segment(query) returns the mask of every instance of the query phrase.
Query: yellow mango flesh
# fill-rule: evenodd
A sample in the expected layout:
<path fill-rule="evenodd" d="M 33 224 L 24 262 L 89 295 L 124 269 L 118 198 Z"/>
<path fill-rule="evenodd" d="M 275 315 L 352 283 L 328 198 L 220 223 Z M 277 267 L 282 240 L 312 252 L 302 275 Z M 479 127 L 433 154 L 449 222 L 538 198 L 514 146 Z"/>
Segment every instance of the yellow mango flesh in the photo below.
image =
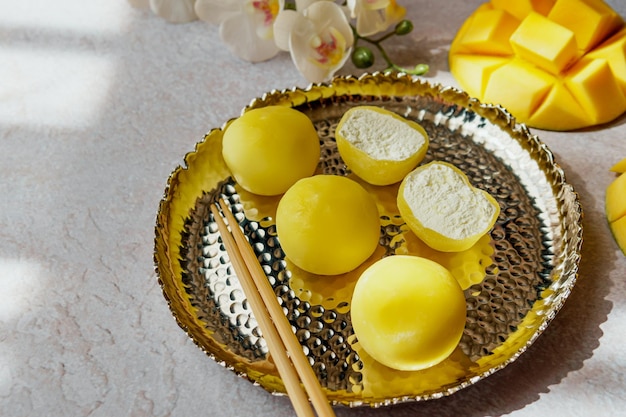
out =
<path fill-rule="evenodd" d="M 427 133 L 419 124 L 390 111 L 375 106 L 358 106 L 347 111 L 342 117 L 336 129 L 336 140 L 339 153 L 346 164 L 357 176 L 369 183 L 375 185 L 389 185 L 400 181 L 422 161 L 428 149 L 429 142 Z"/>
<path fill-rule="evenodd" d="M 380 235 L 380 223 L 378 210 L 374 199 L 360 184 L 346 177 L 331 175 L 316 175 L 298 181 L 284 194 L 278 204 L 276 215 L 276 225 L 281 247 L 289 261 L 305 271 L 321 275 L 336 275 L 351 271 L 364 262 L 376 249 Z"/>
<path fill-rule="evenodd" d="M 444 252 L 460 252 L 470 248 L 494 226 L 500 212 L 499 203 L 486 191 L 472 187 L 466 175 L 456 167 L 446 162 L 435 161 L 416 168 L 401 183 L 397 196 L 397 207 L 406 224 L 420 240 L 433 249 Z"/>
<path fill-rule="evenodd" d="M 531 12 L 522 22 L 513 33 L 510 38 L 511 44 L 517 56 L 553 74 L 558 74 L 577 58 L 577 47 L 573 32 L 566 28 L 537 13 Z M 550 38 L 550 42 L 545 41 Z"/>
<path fill-rule="evenodd" d="M 494 103 L 501 103 L 505 105 L 507 109 L 517 117 L 528 121 L 535 110 L 539 106 L 552 87 L 554 80 L 549 74 L 543 71 L 534 71 L 533 66 L 525 61 L 519 60 L 513 60 L 493 71 L 484 92 L 483 101 Z M 515 96 L 515 100 L 510 99 Z"/>
<path fill-rule="evenodd" d="M 619 83 L 623 93 L 626 95 L 626 29 L 622 29 L 622 30 L 587 55 L 588 58 L 599 59 L 603 59 L 607 61 L 612 71 L 615 78 Z"/>
<path fill-rule="evenodd" d="M 550 124 L 557 130 L 566 130 L 585 126 L 588 118 L 587 114 L 567 88 L 561 82 L 557 82 L 552 87 L 547 95 L 541 103 L 529 117 L 529 124 L 537 126 L 542 126 Z"/>
<path fill-rule="evenodd" d="M 607 187 L 605 201 L 605 207 L 607 220 L 611 223 L 626 215 L 626 173 L 623 173 Z"/>
<path fill-rule="evenodd" d="M 624 254 L 626 255 L 626 216 L 624 216 L 619 219 L 611 223 L 610 224 L 610 229 L 617 244 Z"/>
<path fill-rule="evenodd" d="M 606 60 L 600 59 L 587 60 L 582 60 L 568 72 L 568 76 L 565 81 L 565 84 L 585 110 L 589 118 L 596 124 L 598 124 L 610 121 L 622 114 L 626 108 L 626 99 Z"/>
<path fill-rule="evenodd" d="M 472 96 L 483 96 L 486 85 L 494 71 L 508 62 L 507 58 L 464 54 L 455 54 L 450 59 L 450 65 L 451 71 L 456 72 L 459 67 L 466 74 L 464 90 Z"/>
<path fill-rule="evenodd" d="M 282 194 L 299 179 L 312 175 L 316 169 L 320 156 L 319 138 L 310 118 L 295 109 L 279 106 L 269 106 L 248 111 L 227 126 L 223 136 L 222 155 L 229 169 L 240 186 L 251 193 L 268 196 Z"/>
<path fill-rule="evenodd" d="M 602 1 L 594 0 L 558 0 L 548 15 L 548 18 L 563 27 L 570 29 L 574 34 L 578 48 L 585 52 L 590 50 L 617 30 L 622 24 L 621 19 L 618 14 Z"/>
<path fill-rule="evenodd" d="M 626 29 L 623 19 L 601 0 L 558 0 L 550 2 L 493 0 L 480 6 L 463 24 L 452 42 L 449 55 L 450 70 L 462 88 L 482 101 L 502 105 L 519 121 L 533 127 L 550 130 L 570 130 L 610 122 L 626 111 Z M 480 42 L 484 45 L 497 45 L 495 49 L 477 48 L 477 32 L 487 37 Z M 506 25 L 507 31 L 501 30 L 503 21 L 518 22 L 507 38 L 512 26 Z M 501 45 L 510 41 L 512 52 L 507 55 Z M 509 14 L 510 18 L 503 18 L 502 13 Z"/>
<path fill-rule="evenodd" d="M 372 358 L 390 368 L 406 371 L 420 370 L 436 365 L 445 359 L 454 351 L 462 336 L 466 318 L 466 303 L 462 289 L 449 271 L 434 261 L 415 256 L 395 255 L 381 259 L 366 269 L 359 278 L 354 290 L 351 302 L 351 320 L 355 334 L 361 346 Z"/>
<path fill-rule="evenodd" d="M 615 164 L 609 169 L 612 171 L 618 173 L 622 173 L 626 172 L 626 157 Z"/>
<path fill-rule="evenodd" d="M 621 173 L 606 189 L 605 202 L 605 213 L 611 231 L 616 242 L 626 256 L 626 157 L 613 166 L 610 170 Z"/>
<path fill-rule="evenodd" d="M 491 3 L 495 8 L 503 10 L 520 20 L 521 20 L 533 11 L 543 15 L 547 15 L 553 6 L 556 0 L 492 0 Z"/>
<path fill-rule="evenodd" d="M 495 55 L 508 55 L 512 53 L 511 44 L 507 41 L 517 26 L 519 22 L 507 13 L 497 10 L 486 10 L 480 12 L 475 15 L 465 33 L 464 38 L 464 45 L 470 50 L 476 53 L 489 53 Z"/>

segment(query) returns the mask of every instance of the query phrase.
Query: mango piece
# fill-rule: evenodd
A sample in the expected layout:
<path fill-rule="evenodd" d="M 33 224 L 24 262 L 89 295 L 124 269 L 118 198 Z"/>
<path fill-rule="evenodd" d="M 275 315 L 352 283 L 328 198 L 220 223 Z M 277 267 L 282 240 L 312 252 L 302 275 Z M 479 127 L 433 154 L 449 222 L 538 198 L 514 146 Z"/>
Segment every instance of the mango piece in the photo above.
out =
<path fill-rule="evenodd" d="M 462 336 L 466 319 L 466 302 L 462 289 L 449 271 L 437 263 L 425 258 L 403 255 L 395 255 L 381 259 L 365 270 L 359 278 L 351 300 L 351 320 L 355 334 L 361 347 L 374 359 L 387 367 L 404 371 L 413 371 L 429 368 L 445 360 L 456 348 Z"/>
<path fill-rule="evenodd" d="M 465 31 L 462 42 L 464 46 L 474 53 L 483 53 L 495 55 L 510 55 L 512 52 L 511 46 L 508 40 L 510 36 L 518 26 L 519 22 L 509 14 L 500 10 L 485 10 L 476 13 L 469 26 Z"/>
<path fill-rule="evenodd" d="M 508 62 L 508 58 L 478 55 L 460 54 L 456 54 L 450 58 L 450 68 L 452 72 L 466 74 L 464 89 L 469 94 L 473 96 L 483 96 L 485 88 L 492 74 L 495 70 Z"/>
<path fill-rule="evenodd" d="M 535 111 L 530 115 L 528 123 L 538 128 L 562 130 L 574 129 L 586 126 L 588 122 L 588 115 L 561 81 L 557 81 L 543 101 Z"/>
<path fill-rule="evenodd" d="M 449 57 L 450 70 L 461 88 L 482 101 L 502 105 L 521 123 L 547 130 L 569 130 L 587 127 L 612 121 L 626 111 L 626 26 L 622 18 L 601 0 L 492 0 L 481 5 L 466 20 L 452 42 Z M 499 39 L 512 27 L 501 23 L 506 21 L 498 11 L 511 16 L 520 23 L 507 39 Z M 506 42 L 510 43 L 512 52 L 506 53 Z"/>
<path fill-rule="evenodd" d="M 400 181 L 421 162 L 426 154 L 429 143 L 428 136 L 425 130 L 416 122 L 405 118 L 393 112 L 374 106 L 357 106 L 347 111 L 342 117 L 336 128 L 336 141 L 339 152 L 347 166 L 360 178 L 373 185 L 389 185 Z"/>
<path fill-rule="evenodd" d="M 609 224 L 610 229 L 617 244 L 622 251 L 623 254 L 626 255 L 626 216 L 624 216 Z"/>
<path fill-rule="evenodd" d="M 494 10 L 490 3 L 482 3 L 475 11 L 475 12 L 466 19 L 458 30 L 457 34 L 453 40 L 450 45 L 450 53 L 453 54 L 459 53 L 460 54 L 471 52 L 469 48 L 463 45 L 463 39 L 468 30 L 472 24 L 476 15 L 483 11 Z"/>
<path fill-rule="evenodd" d="M 509 39 L 517 56 L 553 74 L 558 74 L 577 59 L 577 47 L 573 32 L 566 28 L 535 12 L 531 12 L 521 23 Z M 546 38 L 550 39 L 550 42 L 546 42 Z"/>
<path fill-rule="evenodd" d="M 305 271 L 321 275 L 338 275 L 355 269 L 373 253 L 378 245 L 380 233 L 380 223 L 378 210 L 374 199 L 360 184 L 346 177 L 331 175 L 316 175 L 298 181 L 284 194 L 278 204 L 276 215 L 276 228 L 281 247 L 289 261 Z"/>
<path fill-rule="evenodd" d="M 596 49 L 587 54 L 587 58 L 598 58 L 605 59 L 609 64 L 613 73 L 613 75 L 620 85 L 624 94 L 626 95 L 626 29 L 625 28 L 602 44 Z"/>
<path fill-rule="evenodd" d="M 403 219 L 416 236 L 433 249 L 444 252 L 457 252 L 467 250 L 492 228 L 499 215 L 500 207 L 496 200 L 487 192 L 473 187 L 464 173 L 452 164 L 439 161 L 434 161 L 419 167 L 406 176 L 399 188 L 397 198 L 398 209 Z"/>
<path fill-rule="evenodd" d="M 626 172 L 626 158 L 623 159 L 615 164 L 609 169 L 612 171 L 618 173 L 622 173 Z"/>
<path fill-rule="evenodd" d="M 607 61 L 603 59 L 586 59 L 578 62 L 567 74 L 565 81 L 566 86 L 585 110 L 594 124 L 598 124 L 608 122 L 619 116 L 626 108 L 626 99 L 617 81 L 614 77 L 610 67 Z"/>
<path fill-rule="evenodd" d="M 519 20 L 522 20 L 533 11 L 545 16 L 550 12 L 556 0 L 513 0 L 515 1 L 507 0 L 490 0 L 494 8 L 504 10 Z"/>
<path fill-rule="evenodd" d="M 598 45 L 603 40 L 610 36 L 624 24 L 618 14 L 602 1 L 592 0 L 558 0 L 548 15 L 549 19 L 573 32 L 579 49 L 586 52 Z"/>
<path fill-rule="evenodd" d="M 496 104 L 500 104 L 507 108 L 515 117 L 525 121 L 529 120 L 531 115 L 544 99 L 555 82 L 555 77 L 543 71 L 537 71 L 532 65 L 521 60 L 513 60 L 497 69 L 492 74 L 484 93 L 483 101 Z"/>
<path fill-rule="evenodd" d="M 244 189 L 254 194 L 269 196 L 282 194 L 299 179 L 312 175 L 316 169 L 320 156 L 319 138 L 310 118 L 295 109 L 281 106 L 269 106 L 248 111 L 227 126 L 223 136 L 222 153 L 225 162 L 238 184 Z"/>
<path fill-rule="evenodd" d="M 606 190 L 605 203 L 605 211 L 608 222 L 611 223 L 626 215 L 626 173 L 623 173 L 609 185 Z"/>

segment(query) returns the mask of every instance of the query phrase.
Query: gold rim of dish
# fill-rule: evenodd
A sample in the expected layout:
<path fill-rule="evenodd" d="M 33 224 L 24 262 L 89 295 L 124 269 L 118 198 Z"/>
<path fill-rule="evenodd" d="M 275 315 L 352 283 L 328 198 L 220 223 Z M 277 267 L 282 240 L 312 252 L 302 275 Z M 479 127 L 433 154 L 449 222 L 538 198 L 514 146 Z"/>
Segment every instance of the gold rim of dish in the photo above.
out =
<path fill-rule="evenodd" d="M 550 184 L 563 231 L 555 256 L 555 267 L 551 274 L 553 284 L 545 288 L 517 331 L 511 334 L 502 349 L 497 349 L 456 384 L 437 390 L 416 395 L 387 398 L 367 398 L 334 392 L 328 393 L 331 402 L 354 406 L 366 405 L 378 406 L 410 401 L 434 399 L 451 394 L 476 382 L 507 366 L 526 350 L 547 327 L 565 302 L 576 282 L 582 242 L 582 208 L 577 194 L 566 181 L 564 172 L 555 161 L 552 152 L 525 125 L 516 123 L 515 119 L 501 106 L 482 103 L 456 88 L 433 84 L 405 74 L 372 73 L 361 76 L 339 76 L 327 83 L 313 84 L 306 88 L 295 88 L 271 91 L 253 100 L 242 111 L 270 105 L 300 106 L 335 97 L 367 96 L 380 97 L 428 96 L 470 110 L 499 128 L 520 144 L 524 151 L 536 162 Z M 170 175 L 156 216 L 154 261 L 159 284 L 175 320 L 193 341 L 213 360 L 273 393 L 285 392 L 281 381 L 267 364 L 247 361 L 222 347 L 196 313 L 185 288 L 180 260 L 185 219 L 203 193 L 212 189 L 218 181 L 231 175 L 221 160 L 211 157 L 210 149 L 219 144 L 223 131 L 232 119 L 219 128 L 212 129 L 184 158 L 184 165 L 176 168 Z"/>

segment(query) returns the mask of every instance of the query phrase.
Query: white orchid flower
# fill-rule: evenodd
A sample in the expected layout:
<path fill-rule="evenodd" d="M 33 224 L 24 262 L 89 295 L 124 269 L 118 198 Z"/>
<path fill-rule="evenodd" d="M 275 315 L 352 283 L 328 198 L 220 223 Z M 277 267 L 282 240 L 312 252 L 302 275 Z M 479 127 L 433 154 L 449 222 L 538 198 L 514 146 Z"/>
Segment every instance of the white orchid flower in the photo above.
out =
<path fill-rule="evenodd" d="M 281 49 L 289 50 L 295 66 L 304 77 L 311 82 L 322 82 L 331 78 L 337 70 L 341 68 L 349 57 L 354 40 L 352 29 L 341 7 L 333 2 L 327 1 L 315 1 L 301 11 L 285 10 L 278 17 L 274 26 L 274 31 L 276 43 Z"/>
<path fill-rule="evenodd" d="M 149 0 L 128 0 L 129 4 L 133 7 L 141 9 L 149 9 L 150 7 Z"/>
<path fill-rule="evenodd" d="M 275 56 L 280 51 L 274 41 L 273 26 L 275 19 L 284 7 L 284 0 L 196 0 L 195 7 L 195 12 L 201 20 L 220 25 L 220 38 L 231 50 L 234 54 L 247 61 L 254 62 L 259 62 L 267 60 Z"/>
<path fill-rule="evenodd" d="M 403 19 L 406 14 L 406 9 L 398 5 L 395 0 L 347 0 L 347 5 L 353 19 L 356 19 L 356 31 L 361 36 L 369 36 L 387 30 L 390 26 L 399 22 Z"/>
<path fill-rule="evenodd" d="M 150 9 L 157 15 L 172 23 L 184 23 L 196 20 L 197 16 L 194 9 L 195 0 L 149 0 Z M 131 4 L 138 3 L 142 3 L 144 2 L 131 1 Z"/>

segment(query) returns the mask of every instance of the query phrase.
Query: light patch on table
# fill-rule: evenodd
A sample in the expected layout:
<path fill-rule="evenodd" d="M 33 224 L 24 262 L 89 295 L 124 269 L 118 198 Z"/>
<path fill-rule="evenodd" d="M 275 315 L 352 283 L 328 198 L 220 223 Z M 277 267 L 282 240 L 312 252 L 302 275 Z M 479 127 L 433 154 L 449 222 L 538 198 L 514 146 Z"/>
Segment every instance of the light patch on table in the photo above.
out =
<path fill-rule="evenodd" d="M 9 125 L 42 125 L 73 128 L 86 126 L 94 122 L 108 92 L 114 74 L 115 64 L 107 58 L 93 56 L 87 53 L 70 52 L 46 49 L 6 48 L 0 47 L 0 79 L 11 81 L 0 83 L 0 100 L 3 104 L 0 108 L 0 124 Z"/>
<path fill-rule="evenodd" d="M 21 316 L 29 307 L 31 302 L 38 293 L 38 289 L 43 275 L 43 269 L 41 265 L 33 261 L 25 259 L 8 259 L 0 257 L 0 324 Z"/>
<path fill-rule="evenodd" d="M 26 0 L 11 2 L 10 6 L 4 7 L 0 15 L 0 26 L 5 28 L 10 27 L 18 28 L 59 29 L 92 33 L 110 33 L 117 32 L 128 25 L 130 15 L 124 11 L 130 7 L 123 1 L 65 0 L 61 2 L 46 0 Z"/>

